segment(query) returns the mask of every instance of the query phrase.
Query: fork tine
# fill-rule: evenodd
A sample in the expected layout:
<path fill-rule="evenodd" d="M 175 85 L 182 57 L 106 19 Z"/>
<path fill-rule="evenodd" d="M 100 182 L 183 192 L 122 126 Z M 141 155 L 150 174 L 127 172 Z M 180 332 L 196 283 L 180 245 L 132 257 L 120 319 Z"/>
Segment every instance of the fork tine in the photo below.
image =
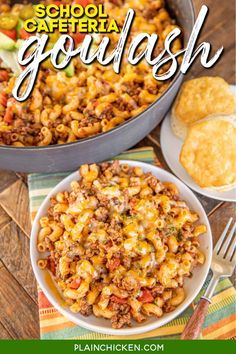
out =
<path fill-rule="evenodd" d="M 219 250 L 222 245 L 223 242 L 227 232 L 232 222 L 233 218 L 230 218 L 226 226 L 219 239 L 216 245 L 215 246 L 214 250 L 217 254 Z"/>
<path fill-rule="evenodd" d="M 230 261 L 230 260 L 232 257 L 235 251 L 236 243 L 236 236 L 235 236 L 229 249 L 226 255 L 226 260 Z"/>
<path fill-rule="evenodd" d="M 222 247 L 219 252 L 219 256 L 220 254 L 223 258 L 226 254 L 227 250 L 234 235 L 234 234 L 236 227 L 236 223 L 235 223 L 232 228 L 228 235 L 226 237 L 224 242 L 223 243 Z"/>

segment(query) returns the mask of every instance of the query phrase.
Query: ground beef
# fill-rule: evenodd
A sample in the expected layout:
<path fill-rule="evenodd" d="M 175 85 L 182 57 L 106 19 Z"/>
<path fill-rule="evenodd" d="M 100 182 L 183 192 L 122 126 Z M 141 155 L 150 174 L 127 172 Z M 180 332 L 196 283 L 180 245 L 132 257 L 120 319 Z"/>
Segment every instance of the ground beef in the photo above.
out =
<path fill-rule="evenodd" d="M 99 202 L 99 204 L 101 207 L 108 208 L 109 206 L 109 199 L 104 195 L 103 195 L 97 191 L 97 195 L 96 196 Z"/>
<path fill-rule="evenodd" d="M 11 136 L 11 132 L 4 132 L 4 134 L 1 134 L 1 138 L 2 142 L 6 145 L 11 145 L 12 141 Z"/>
<path fill-rule="evenodd" d="M 148 6 L 145 9 L 143 13 L 143 16 L 149 20 L 153 18 L 157 15 L 159 10 L 164 6 L 164 4 L 163 0 L 152 0 Z"/>
<path fill-rule="evenodd" d="M 105 80 L 99 79 L 101 80 L 96 80 L 96 86 L 100 93 L 100 95 L 104 95 L 104 96 L 109 94 L 111 91 L 111 87 Z"/>
<path fill-rule="evenodd" d="M 155 189 L 157 185 L 158 181 L 156 177 L 152 175 L 149 175 L 147 181 L 149 186 L 153 189 Z"/>
<path fill-rule="evenodd" d="M 172 312 L 175 308 L 175 307 L 171 305 L 166 302 L 163 307 L 163 311 L 167 313 Z"/>
<path fill-rule="evenodd" d="M 103 247 L 106 252 L 110 252 L 109 251 L 113 244 L 113 242 L 109 239 L 103 246 Z"/>
<path fill-rule="evenodd" d="M 113 108 L 114 107 L 110 104 L 105 108 L 104 108 L 103 112 L 101 114 L 98 118 L 101 120 L 105 119 L 109 121 L 110 120 L 114 117 Z"/>
<path fill-rule="evenodd" d="M 124 315 L 117 314 L 115 315 L 111 318 L 112 327 L 116 329 L 119 329 L 123 327 L 127 326 L 131 327 L 131 317 L 130 313 L 128 313 Z"/>
<path fill-rule="evenodd" d="M 163 50 L 163 47 L 161 45 L 157 44 L 155 48 L 151 57 L 152 61 L 153 60 L 159 56 Z"/>
<path fill-rule="evenodd" d="M 104 162 L 100 164 L 100 169 L 103 174 L 109 167 L 109 163 L 108 162 Z"/>
<path fill-rule="evenodd" d="M 105 222 L 107 219 L 109 215 L 109 211 L 105 208 L 103 207 L 99 207 L 95 212 L 96 218 L 100 221 L 101 221 Z"/>
<path fill-rule="evenodd" d="M 178 201 L 179 200 L 179 196 L 178 195 L 174 195 L 173 192 L 166 188 L 164 189 L 160 192 L 163 192 L 161 193 L 167 196 L 171 199 L 175 201 Z"/>
<path fill-rule="evenodd" d="M 77 256 L 81 256 L 82 255 L 81 252 L 81 247 L 78 246 L 73 244 L 70 248 L 67 254 L 68 256 L 69 257 L 73 259 L 73 258 Z"/>
<path fill-rule="evenodd" d="M 118 98 L 116 102 L 113 104 L 115 108 L 119 109 L 121 111 L 127 111 L 128 103 L 121 98 Z"/>
<path fill-rule="evenodd" d="M 131 267 L 132 262 L 131 258 L 127 256 L 123 256 L 122 258 L 122 262 L 123 266 L 127 269 L 130 269 Z"/>
<path fill-rule="evenodd" d="M 119 313 L 119 315 L 124 315 L 128 314 L 130 310 L 130 306 L 127 304 L 120 304 L 116 302 L 110 301 L 109 305 L 109 309 L 112 311 L 118 311 Z"/>
<path fill-rule="evenodd" d="M 0 11 L 1 15 L 3 13 L 10 12 L 11 9 L 7 1 L 3 0 L 2 0 L 0 6 Z"/>
<path fill-rule="evenodd" d="M 112 104 L 114 105 L 113 106 L 117 108 L 118 110 L 122 111 L 126 111 L 130 112 L 135 109 L 138 108 L 136 101 L 133 98 L 128 102 L 121 98 L 118 98 L 116 102 Z"/>
<path fill-rule="evenodd" d="M 87 259 L 88 257 L 88 259 L 94 256 L 94 255 L 98 255 L 100 251 L 99 250 L 99 244 L 97 240 L 96 242 L 89 244 L 89 248 L 87 249 L 86 250 L 85 255 Z"/>
<path fill-rule="evenodd" d="M 84 297 L 81 301 L 81 308 L 80 313 L 84 316 L 89 316 L 93 313 L 92 308 L 92 306 L 88 304 L 85 298 Z"/>
<path fill-rule="evenodd" d="M 115 197 L 111 199 L 112 206 L 114 206 L 115 211 L 121 214 L 125 212 L 125 210 L 129 209 L 129 199 L 128 190 L 124 190 L 123 192 L 124 194 L 124 198 L 120 199 Z"/>
<path fill-rule="evenodd" d="M 125 277 L 122 281 L 122 288 L 128 291 L 136 291 L 141 288 L 140 282 L 136 279 L 132 277 Z"/>
<path fill-rule="evenodd" d="M 157 285 L 153 288 L 151 292 L 152 292 L 152 295 L 154 298 L 158 296 L 163 293 L 164 289 L 164 286 L 160 284 Z"/>
<path fill-rule="evenodd" d="M 112 175 L 118 175 L 120 174 L 120 170 L 121 170 L 120 164 L 118 160 L 115 161 L 114 160 L 108 169 L 109 170 L 114 174 Z"/>
<path fill-rule="evenodd" d="M 187 239 L 193 237 L 193 234 L 194 226 L 190 224 L 186 223 L 183 227 L 181 233 L 181 238 L 183 239 Z"/>
<path fill-rule="evenodd" d="M 185 231 L 191 233 L 192 233 L 194 229 L 194 225 L 189 223 L 185 223 L 185 225 L 183 227 L 183 231 Z"/>
<path fill-rule="evenodd" d="M 159 90 L 158 86 L 156 85 L 147 84 L 146 86 L 145 84 L 145 89 L 151 94 L 157 95 Z"/>
<path fill-rule="evenodd" d="M 142 89 L 143 88 L 141 88 L 139 83 L 131 82 L 126 82 L 128 83 L 124 83 L 122 87 L 123 91 L 123 92 L 127 93 L 131 96 L 136 96 L 137 94 L 137 97 L 140 93 Z"/>
<path fill-rule="evenodd" d="M 144 9 L 143 15 L 146 19 L 151 20 L 149 19 L 153 19 L 154 15 L 155 16 L 152 9 L 150 7 L 148 8 L 145 10 Z"/>
<path fill-rule="evenodd" d="M 120 304 L 111 301 L 109 305 L 109 309 L 117 312 L 111 319 L 112 327 L 117 329 L 121 328 L 125 326 L 131 326 L 131 321 L 130 306 L 127 304 Z"/>
<path fill-rule="evenodd" d="M 80 121 L 80 126 L 87 126 L 89 121 L 96 120 L 97 122 L 97 117 L 94 110 L 86 108 L 83 111 L 84 117 L 85 117 L 84 119 Z"/>
<path fill-rule="evenodd" d="M 52 241 L 47 237 L 45 237 L 45 242 L 46 248 L 50 250 L 50 251 L 54 250 L 54 245 Z"/>
<path fill-rule="evenodd" d="M 109 235 L 111 240 L 117 243 L 118 243 L 122 242 L 123 238 L 122 230 L 121 226 L 117 225 L 115 220 L 112 219 L 110 225 L 107 230 L 107 231 Z"/>

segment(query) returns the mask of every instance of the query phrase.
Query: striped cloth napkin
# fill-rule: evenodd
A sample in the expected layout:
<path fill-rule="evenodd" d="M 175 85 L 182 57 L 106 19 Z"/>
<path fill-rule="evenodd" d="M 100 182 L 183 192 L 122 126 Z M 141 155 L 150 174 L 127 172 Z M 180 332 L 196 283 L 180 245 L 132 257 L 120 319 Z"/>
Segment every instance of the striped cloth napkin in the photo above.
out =
<path fill-rule="evenodd" d="M 214 294 L 204 326 L 202 337 L 204 339 L 231 339 L 236 336 L 236 317 L 235 313 L 236 293 L 229 279 L 224 279 L 219 282 Z M 124 339 L 124 337 L 105 335 L 93 332 L 77 326 L 69 321 L 54 308 L 49 302 L 39 287 L 38 289 L 40 328 L 42 339 Z M 46 196 L 53 187 L 70 173 L 41 174 L 31 174 L 28 178 L 29 186 L 30 204 L 31 218 L 33 220 L 40 205 Z M 201 292 L 190 307 L 174 320 L 162 327 L 144 334 L 125 337 L 125 339 L 143 339 L 147 338 L 164 339 L 178 339 L 193 311 L 194 307 L 210 280 L 209 275 Z M 160 165 L 152 148 L 148 147 L 147 148 L 135 149 L 120 155 L 115 159 L 136 160 L 161 166 Z"/>

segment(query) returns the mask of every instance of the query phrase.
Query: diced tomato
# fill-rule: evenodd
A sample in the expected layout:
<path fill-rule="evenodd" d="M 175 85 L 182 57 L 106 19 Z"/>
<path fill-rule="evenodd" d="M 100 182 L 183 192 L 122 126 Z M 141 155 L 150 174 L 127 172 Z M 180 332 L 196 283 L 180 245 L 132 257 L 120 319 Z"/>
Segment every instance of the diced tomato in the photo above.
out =
<path fill-rule="evenodd" d="M 70 34 L 73 39 L 74 39 L 75 45 L 76 46 L 84 40 L 86 34 L 82 33 L 72 33 Z"/>
<path fill-rule="evenodd" d="M 110 299 L 111 301 L 119 304 L 126 304 L 127 303 L 127 299 L 125 299 L 118 297 L 114 295 L 112 295 Z"/>
<path fill-rule="evenodd" d="M 16 40 L 17 36 L 17 31 L 15 29 L 9 30 L 0 29 L 0 32 L 4 34 L 13 40 Z"/>
<path fill-rule="evenodd" d="M 8 98 L 6 93 L 5 92 L 1 92 L 0 95 L 0 104 L 5 107 L 7 106 L 7 104 Z"/>
<path fill-rule="evenodd" d="M 48 261 L 47 265 L 48 269 L 52 272 L 53 275 L 56 275 L 56 265 L 55 261 L 51 258 L 49 258 Z"/>
<path fill-rule="evenodd" d="M 50 4 L 53 5 L 59 6 L 63 4 L 62 1 L 51 1 Z"/>
<path fill-rule="evenodd" d="M 111 248 L 113 244 L 111 240 L 109 240 L 104 246 L 105 250 L 107 251 Z"/>
<path fill-rule="evenodd" d="M 13 112 L 12 107 L 7 107 L 5 114 L 3 119 L 5 123 L 11 124 L 13 120 Z"/>
<path fill-rule="evenodd" d="M 120 260 L 117 258 L 113 258 L 115 259 L 111 259 L 109 263 L 109 267 L 108 265 L 110 272 L 113 272 L 120 264 Z"/>
<path fill-rule="evenodd" d="M 83 6 L 84 7 L 85 7 L 90 3 L 89 0 L 74 0 L 72 4 L 78 4 Z"/>
<path fill-rule="evenodd" d="M 0 70 L 0 82 L 8 81 L 9 79 L 9 73 L 5 70 Z"/>
<path fill-rule="evenodd" d="M 53 1 L 49 4 L 59 6 L 63 4 L 61 1 Z M 51 11 L 53 14 L 56 10 L 55 9 L 51 9 Z"/>
<path fill-rule="evenodd" d="M 28 32 L 23 28 L 21 29 L 19 35 L 20 33 L 20 38 L 24 40 L 25 40 L 29 39 L 32 34 L 33 36 L 33 33 L 30 33 Z"/>
<path fill-rule="evenodd" d="M 143 303 L 150 303 L 154 301 L 154 297 L 152 295 L 151 291 L 147 289 L 143 289 L 145 290 L 142 290 L 142 294 L 137 298 L 138 300 L 139 301 Z"/>
<path fill-rule="evenodd" d="M 11 103 L 11 107 L 13 107 L 16 103 L 17 105 L 17 100 L 16 102 L 15 98 L 12 97 L 8 99 L 8 103 Z"/>
<path fill-rule="evenodd" d="M 76 278 L 78 279 L 74 279 L 70 284 L 70 288 L 73 289 L 78 289 L 81 283 L 81 278 Z"/>

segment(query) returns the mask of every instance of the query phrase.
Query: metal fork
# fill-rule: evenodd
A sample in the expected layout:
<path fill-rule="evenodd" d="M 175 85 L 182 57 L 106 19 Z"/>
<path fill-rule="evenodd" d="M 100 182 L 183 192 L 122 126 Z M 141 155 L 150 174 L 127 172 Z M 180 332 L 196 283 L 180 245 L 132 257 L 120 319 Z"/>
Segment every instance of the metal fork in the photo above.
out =
<path fill-rule="evenodd" d="M 235 250 L 236 242 L 236 235 L 234 238 L 236 227 L 236 222 L 232 227 L 229 233 L 228 233 L 231 223 L 232 225 L 233 218 L 230 218 L 214 249 L 213 254 L 213 258 L 211 268 L 213 275 L 205 293 L 201 298 L 193 314 L 189 320 L 180 338 L 186 340 L 191 339 L 195 339 L 199 338 L 205 318 L 207 314 L 209 305 L 211 302 L 211 297 L 213 296 L 214 290 L 218 282 L 221 277 L 228 277 L 232 275 L 236 264 Z"/>

